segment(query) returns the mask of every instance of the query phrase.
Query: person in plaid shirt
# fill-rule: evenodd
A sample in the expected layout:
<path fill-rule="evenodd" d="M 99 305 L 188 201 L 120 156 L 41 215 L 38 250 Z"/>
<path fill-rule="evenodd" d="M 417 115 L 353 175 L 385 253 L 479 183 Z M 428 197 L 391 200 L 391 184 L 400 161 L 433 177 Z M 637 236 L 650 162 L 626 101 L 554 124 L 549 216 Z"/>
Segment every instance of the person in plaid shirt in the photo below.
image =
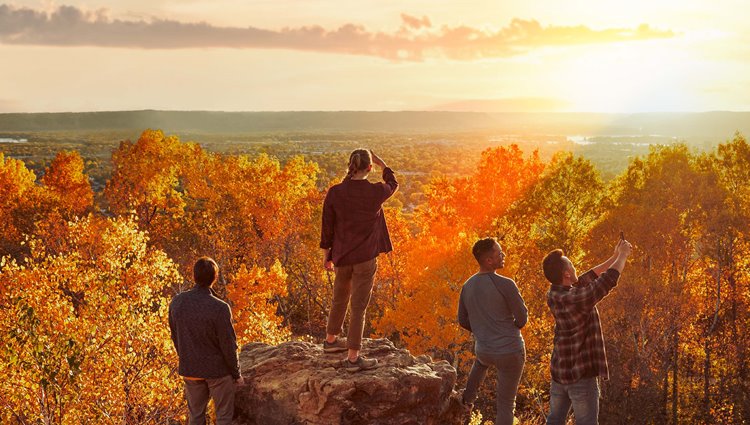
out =
<path fill-rule="evenodd" d="M 609 379 L 604 341 L 598 311 L 596 306 L 616 285 L 632 247 L 630 243 L 621 239 L 615 248 L 614 254 L 606 261 L 583 274 L 578 276 L 572 263 L 559 248 L 551 252 L 543 259 L 543 272 L 551 285 L 547 295 L 547 303 L 555 319 L 554 342 L 551 363 L 550 411 L 547 421 L 547 425 L 563 425 L 572 406 L 577 425 L 597 424 L 599 409 L 599 378 Z"/>

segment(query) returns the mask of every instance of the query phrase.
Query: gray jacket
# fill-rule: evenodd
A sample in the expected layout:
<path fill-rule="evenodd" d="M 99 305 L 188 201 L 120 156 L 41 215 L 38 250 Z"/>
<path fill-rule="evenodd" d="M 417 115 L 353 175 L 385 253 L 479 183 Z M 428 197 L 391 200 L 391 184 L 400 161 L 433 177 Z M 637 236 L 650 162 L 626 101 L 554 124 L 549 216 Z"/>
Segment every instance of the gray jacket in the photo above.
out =
<path fill-rule="evenodd" d="M 183 376 L 208 379 L 219 378 L 230 375 L 235 379 L 240 378 L 240 372 L 237 351 L 236 335 L 233 327 L 231 310 L 228 304 L 216 297 L 212 289 L 206 287 L 196 286 L 191 290 L 181 293 L 174 297 L 169 308 L 169 321 L 171 337 L 179 357 L 179 374 Z"/>

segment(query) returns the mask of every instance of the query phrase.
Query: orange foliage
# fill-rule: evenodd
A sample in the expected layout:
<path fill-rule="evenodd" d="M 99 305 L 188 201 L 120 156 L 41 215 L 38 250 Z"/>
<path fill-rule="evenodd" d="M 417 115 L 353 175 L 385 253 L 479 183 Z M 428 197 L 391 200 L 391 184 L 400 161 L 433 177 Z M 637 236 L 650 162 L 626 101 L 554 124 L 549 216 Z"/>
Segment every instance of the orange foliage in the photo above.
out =
<path fill-rule="evenodd" d="M 39 182 L 23 162 L 0 155 L 0 308 L 0 423 L 165 423 L 185 415 L 180 384 L 175 375 L 176 360 L 164 318 L 170 297 L 192 284 L 184 281 L 197 257 L 209 254 L 219 262 L 221 274 L 217 289 L 232 305 L 239 342 L 263 341 L 276 344 L 294 335 L 322 333 L 329 307 L 332 278 L 321 270 L 318 246 L 322 194 L 318 166 L 297 156 L 283 163 L 274 157 L 218 155 L 158 131 L 146 130 L 136 142 L 122 142 L 112 156 L 113 173 L 103 193 L 108 205 L 96 205 L 81 157 L 75 152 L 59 152 Z M 408 349 L 451 361 L 464 377 L 472 350 L 471 337 L 455 321 L 460 286 L 477 268 L 470 246 L 480 237 L 498 237 L 507 255 L 504 273 L 516 281 L 529 309 L 529 323 L 523 331 L 528 356 L 517 409 L 531 422 L 542 417 L 548 390 L 548 368 L 554 324 L 544 302 L 547 285 L 539 266 L 546 251 L 562 246 L 581 271 L 607 257 L 620 230 L 637 247 L 616 289 L 600 306 L 612 373 L 601 415 L 623 421 L 745 423 L 750 416 L 745 394 L 750 393 L 750 336 L 745 332 L 750 322 L 750 144 L 739 134 L 712 153 L 696 156 L 683 145 L 655 148 L 647 157 L 633 159 L 625 173 L 607 185 L 589 161 L 563 152 L 542 164 L 536 152 L 526 157 L 516 145 L 485 150 L 473 174 L 456 178 L 435 178 L 426 188 L 414 213 L 404 212 L 396 202 L 385 209 L 395 251 L 381 257 L 368 321 L 376 334 L 390 337 Z M 481 400 L 493 400 L 494 394 L 485 394 L 478 403 L 491 417 Z"/>
<path fill-rule="evenodd" d="M 137 217 L 139 227 L 154 234 L 155 239 L 169 235 L 175 230 L 176 219 L 182 216 L 185 204 L 179 186 L 179 178 L 180 163 L 184 162 L 188 167 L 192 166 L 190 153 L 200 148 L 195 145 L 182 145 L 175 136 L 167 137 L 160 131 L 146 130 L 134 145 L 129 141 L 122 142 L 112 156 L 112 177 L 107 183 L 104 193 L 109 209 L 113 214 Z"/>
<path fill-rule="evenodd" d="M 470 353 L 464 351 L 470 337 L 459 328 L 455 320 L 458 298 L 463 282 L 476 271 L 476 263 L 471 254 L 471 247 L 478 237 L 491 235 L 493 223 L 538 180 L 543 167 L 536 152 L 527 159 L 516 145 L 485 150 L 475 174 L 464 178 L 450 179 L 442 178 L 434 180 L 426 191 L 425 205 L 416 213 L 416 220 L 421 226 L 417 236 L 399 251 L 391 255 L 403 257 L 404 268 L 400 291 L 393 303 L 374 324 L 376 331 L 388 335 L 396 334 L 409 349 L 418 353 L 429 353 L 457 362 L 459 354 L 466 359 Z"/>
<path fill-rule="evenodd" d="M 22 265 L 3 257 L 4 265 L 0 274 L 0 333 L 5 336 L 0 346 L 0 392 L 4 409 L 0 416 L 8 421 L 72 424 L 89 423 L 160 423 L 179 414 L 180 389 L 173 371 L 176 360 L 168 333 L 166 318 L 169 300 L 166 290 L 180 279 L 175 266 L 163 252 L 147 247 L 147 236 L 136 229 L 133 222 L 91 217 L 68 224 L 64 250 L 54 255 L 46 252 L 37 239 L 31 239 L 31 254 Z"/>
<path fill-rule="evenodd" d="M 33 211 L 40 198 L 39 190 L 35 185 L 36 176 L 32 171 L 28 170 L 22 161 L 6 157 L 0 152 L 0 222 L 3 226 L 3 230 L 0 236 L 0 247 L 4 253 L 16 253 L 20 251 L 20 244 L 23 240 L 23 234 L 31 231 L 33 224 Z"/>
<path fill-rule="evenodd" d="M 144 131 L 136 143 L 123 142 L 113 156 L 114 170 L 105 192 L 113 212 L 137 218 L 140 228 L 148 231 L 154 245 L 166 251 L 180 266 L 185 276 L 190 276 L 193 263 L 198 256 L 209 255 L 217 261 L 223 273 L 216 291 L 229 297 L 240 333 L 246 341 L 255 337 L 271 342 L 287 338 L 289 333 L 276 313 L 276 303 L 288 293 L 286 267 L 297 267 L 297 252 L 310 249 L 301 242 L 306 239 L 320 195 L 315 185 L 318 167 L 300 157 L 292 158 L 283 165 L 276 159 L 263 154 L 253 158 L 246 156 L 222 156 L 207 152 L 194 143 L 183 143 L 175 136 L 166 137 L 159 131 Z"/>
<path fill-rule="evenodd" d="M 232 304 L 236 331 L 239 345 L 251 342 L 264 342 L 270 344 L 276 344 L 288 340 L 290 336 L 288 329 L 282 327 L 282 318 L 276 315 L 276 307 L 268 301 L 287 294 L 284 292 L 286 275 L 281 266 L 280 262 L 276 261 L 270 269 L 255 267 L 248 269 L 243 264 L 231 279 L 232 283 L 227 286 L 227 295 Z"/>
<path fill-rule="evenodd" d="M 37 184 L 35 174 L 27 168 L 22 161 L 4 157 L 0 152 L 0 225 L 4 226 L 0 239 L 0 252 L 19 259 L 28 254 L 28 247 L 22 244 L 26 237 L 35 233 L 38 226 L 49 228 L 62 225 L 64 221 L 85 214 L 93 207 L 93 193 L 87 176 L 83 171 L 83 161 L 77 152 L 60 152 L 47 169 L 41 180 L 42 186 Z"/>
<path fill-rule="evenodd" d="M 41 179 L 43 186 L 53 195 L 61 210 L 75 216 L 79 216 L 89 211 L 93 205 L 93 192 L 88 177 L 84 172 L 84 161 L 76 151 L 68 152 L 64 151 L 57 154 Z"/>

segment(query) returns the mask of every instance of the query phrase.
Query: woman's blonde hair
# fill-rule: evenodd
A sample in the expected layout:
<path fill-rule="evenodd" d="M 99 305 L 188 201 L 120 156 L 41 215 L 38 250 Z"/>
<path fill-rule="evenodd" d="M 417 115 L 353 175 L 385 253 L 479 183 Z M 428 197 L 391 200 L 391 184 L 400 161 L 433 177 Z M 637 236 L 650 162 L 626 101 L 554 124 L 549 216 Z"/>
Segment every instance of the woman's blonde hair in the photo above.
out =
<path fill-rule="evenodd" d="M 367 170 L 372 163 L 372 159 L 370 151 L 366 149 L 355 149 L 350 155 L 348 169 L 346 179 L 349 179 L 353 177 L 353 175 L 359 171 Z"/>

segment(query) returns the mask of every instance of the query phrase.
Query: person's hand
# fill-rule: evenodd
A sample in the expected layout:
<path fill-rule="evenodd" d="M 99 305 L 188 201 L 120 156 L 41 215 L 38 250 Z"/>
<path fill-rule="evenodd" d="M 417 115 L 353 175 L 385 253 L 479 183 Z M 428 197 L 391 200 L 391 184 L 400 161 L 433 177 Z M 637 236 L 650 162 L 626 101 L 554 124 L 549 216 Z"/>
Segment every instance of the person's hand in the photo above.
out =
<path fill-rule="evenodd" d="M 330 249 L 323 249 L 322 252 L 322 260 L 323 268 L 328 271 L 333 271 L 334 269 L 334 265 L 331 259 L 330 258 Z"/>
<path fill-rule="evenodd" d="M 246 384 L 243 376 L 241 376 L 235 380 L 235 383 L 237 387 L 242 387 Z"/>
<path fill-rule="evenodd" d="M 621 255 L 627 258 L 630 254 L 632 250 L 632 245 L 626 240 L 620 240 L 617 245 L 616 249 L 616 253 L 618 256 Z"/>
<path fill-rule="evenodd" d="M 387 167 L 383 160 L 374 153 L 375 152 L 370 151 L 373 163 L 377 165 L 382 168 L 386 168 Z"/>

